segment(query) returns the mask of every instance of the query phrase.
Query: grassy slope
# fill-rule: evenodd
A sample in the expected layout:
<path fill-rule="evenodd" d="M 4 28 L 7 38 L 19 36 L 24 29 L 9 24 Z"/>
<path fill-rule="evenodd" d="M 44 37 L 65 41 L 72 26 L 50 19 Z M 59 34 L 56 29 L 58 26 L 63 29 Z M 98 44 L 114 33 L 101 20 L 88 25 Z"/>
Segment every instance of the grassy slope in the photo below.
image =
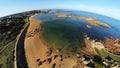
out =
<path fill-rule="evenodd" d="M 17 21 L 12 22 L 12 21 L 8 23 L 4 22 L 6 23 L 0 24 L 0 30 L 1 28 L 0 34 L 1 32 L 0 39 L 0 44 L 3 46 L 10 42 L 14 40 L 19 33 L 21 29 L 22 29 L 24 24 L 26 23 L 19 21 L 15 20 Z M 20 19 L 21 21 L 21 18 Z M 18 20 L 19 20 L 19 19 L 18 18 Z"/>
<path fill-rule="evenodd" d="M 34 10 L 36 11 L 31 11 L 17 14 L 13 15 L 12 14 L 12 18 L 5 17 L 0 23 L 0 67 L 2 63 L 2 68 L 13 68 L 13 64 L 14 52 L 13 54 L 15 45 L 16 41 L 16 38 L 24 29 L 27 24 L 28 26 L 29 18 L 28 20 L 29 16 L 33 15 L 37 13 L 49 13 L 49 11 L 48 11 Z"/>
<path fill-rule="evenodd" d="M 102 68 L 104 67 L 100 64 L 94 62 L 95 68 Z"/>
<path fill-rule="evenodd" d="M 7 44 L 5 48 L 1 51 L 0 58 L 0 64 L 4 64 L 2 66 L 2 68 L 13 68 L 13 63 L 14 57 L 13 59 L 14 54 L 13 56 L 14 48 L 16 40 L 13 41 Z"/>
<path fill-rule="evenodd" d="M 4 47 L 0 52 L 1 53 L 0 56 L 0 62 L 1 60 L 0 64 L 3 64 L 2 68 L 15 68 L 13 67 L 14 57 L 14 50 L 16 42 L 16 40 L 13 40 L 13 41 L 4 46 Z M 29 24 L 27 23 L 22 27 L 24 27 L 21 31 L 20 33 L 24 30 L 25 26 Z"/>
<path fill-rule="evenodd" d="M 15 68 L 13 67 L 14 65 L 13 66 L 14 60 L 14 49 L 16 41 L 16 39 L 14 40 L 9 43 L 5 45 L 4 46 L 1 50 L 0 53 L 0 66 L 2 63 L 2 68 Z M 24 30 L 25 26 L 28 25 L 28 19 L 24 19 L 25 22 L 23 26 L 19 28 L 23 28 L 22 29 L 17 31 L 17 32 L 21 33 L 22 31 L 23 30 Z M 18 27 L 16 25 L 13 27 Z M 12 34 L 11 33 L 11 35 L 12 35 Z"/>
<path fill-rule="evenodd" d="M 103 58 L 101 59 L 106 59 L 104 58 L 110 56 L 113 60 L 117 61 L 120 66 L 120 56 L 115 55 L 110 53 L 103 49 L 101 50 L 97 50 L 99 49 L 95 48 L 96 52 Z"/>
<path fill-rule="evenodd" d="M 100 52 L 103 58 L 108 57 L 106 56 L 110 56 L 112 59 L 117 61 L 120 66 L 120 56 L 115 55 L 108 52 L 103 49 L 100 51 Z"/>

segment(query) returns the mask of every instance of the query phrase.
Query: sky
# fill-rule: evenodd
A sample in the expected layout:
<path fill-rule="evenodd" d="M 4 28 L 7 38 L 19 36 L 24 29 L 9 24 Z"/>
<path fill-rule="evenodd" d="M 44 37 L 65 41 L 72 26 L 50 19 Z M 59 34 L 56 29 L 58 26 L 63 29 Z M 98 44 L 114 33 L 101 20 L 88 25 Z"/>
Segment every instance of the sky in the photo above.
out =
<path fill-rule="evenodd" d="M 80 10 L 92 12 L 100 14 L 114 18 L 119 19 L 120 21 L 120 0 L 0 0 L 0 17 L 16 13 L 27 11 L 41 9 L 71 9 Z"/>

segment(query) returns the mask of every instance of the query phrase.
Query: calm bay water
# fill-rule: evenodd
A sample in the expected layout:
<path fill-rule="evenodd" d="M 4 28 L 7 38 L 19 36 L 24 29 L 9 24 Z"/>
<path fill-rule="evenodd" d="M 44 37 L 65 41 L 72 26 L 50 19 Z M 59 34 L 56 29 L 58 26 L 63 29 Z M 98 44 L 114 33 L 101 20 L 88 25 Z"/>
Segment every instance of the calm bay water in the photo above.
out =
<path fill-rule="evenodd" d="M 35 18 L 38 19 L 42 20 L 44 24 L 45 23 L 49 23 L 50 22 L 52 24 L 56 23 L 60 24 L 63 23 L 61 24 L 67 23 L 65 24 L 69 25 L 69 27 L 76 27 L 75 31 L 76 30 L 80 31 L 84 34 L 85 33 L 90 37 L 94 39 L 104 40 L 107 36 L 108 37 L 119 38 L 120 40 L 120 21 L 112 18 L 108 17 L 93 13 L 82 11 L 74 11 L 72 10 L 68 12 L 58 12 L 54 13 L 56 12 L 49 14 L 44 14 L 36 15 Z M 98 19 L 98 20 L 108 24 L 112 27 L 110 28 L 106 28 L 99 26 L 94 26 L 91 28 L 90 29 L 85 26 L 89 24 L 85 21 L 80 19 L 72 18 L 58 18 L 53 15 L 55 14 L 59 14 L 57 13 L 62 14 L 73 14 L 83 16 L 90 17 L 94 17 Z M 56 25 L 56 27 L 59 27 L 59 25 Z"/>

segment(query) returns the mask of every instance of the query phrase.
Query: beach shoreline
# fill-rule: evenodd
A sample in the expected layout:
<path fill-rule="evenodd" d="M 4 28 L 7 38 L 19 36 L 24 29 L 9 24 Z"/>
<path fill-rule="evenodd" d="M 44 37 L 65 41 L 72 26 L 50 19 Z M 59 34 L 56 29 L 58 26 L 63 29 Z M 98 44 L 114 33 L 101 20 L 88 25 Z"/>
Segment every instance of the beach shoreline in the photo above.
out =
<path fill-rule="evenodd" d="M 53 68 L 51 67 L 55 66 L 55 68 L 70 68 L 74 66 L 75 65 L 76 65 L 77 60 L 76 60 L 69 58 L 63 58 L 63 56 L 60 52 L 59 54 L 56 50 L 53 50 L 47 46 L 42 38 L 40 38 L 41 36 L 40 37 L 41 31 L 40 33 L 41 29 L 40 24 L 43 22 L 40 20 L 35 19 L 34 16 L 36 15 L 34 15 L 29 18 L 30 22 L 30 24 L 27 31 L 25 41 L 24 40 L 25 44 L 25 52 L 29 68 L 40 68 L 38 67 L 43 68 Z M 48 54 L 51 50 L 53 52 L 48 56 L 47 52 Z M 54 57 L 58 56 L 57 57 L 57 58 Z M 48 61 L 51 60 L 50 62 Z"/>

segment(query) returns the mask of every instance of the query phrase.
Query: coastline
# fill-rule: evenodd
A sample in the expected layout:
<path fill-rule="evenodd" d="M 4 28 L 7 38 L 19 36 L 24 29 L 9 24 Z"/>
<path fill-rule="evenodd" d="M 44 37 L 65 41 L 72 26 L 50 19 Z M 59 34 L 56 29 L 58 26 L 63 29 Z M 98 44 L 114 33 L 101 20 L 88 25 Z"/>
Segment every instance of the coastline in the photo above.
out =
<path fill-rule="evenodd" d="M 28 67 L 31 68 L 38 68 L 36 67 L 40 68 L 38 67 L 45 68 L 49 68 L 55 65 L 55 67 L 59 68 L 59 66 L 60 64 L 62 68 L 70 68 L 74 66 L 75 64 L 76 66 L 77 59 L 75 60 L 73 60 L 75 59 L 60 57 L 64 55 L 62 55 L 56 51 L 54 50 L 52 50 L 52 52 L 50 56 L 48 56 L 45 54 L 49 52 L 51 48 L 50 48 L 42 41 L 45 41 L 41 38 L 40 37 L 40 32 L 41 34 L 40 30 L 40 28 L 41 30 L 40 25 L 42 22 L 41 20 L 38 20 L 33 17 L 36 15 L 34 15 L 29 18 L 30 22 L 30 24 L 27 31 L 25 41 L 24 40 L 25 44 L 25 52 L 28 64 Z M 49 60 L 47 59 L 51 59 L 51 61 L 49 64 Z M 54 57 L 56 56 L 58 56 L 55 60 Z M 42 62 L 42 63 L 40 66 L 39 63 Z M 37 33 L 36 30 L 36 29 L 38 29 Z M 39 60 L 38 62 L 36 61 Z M 65 61 L 62 61 L 63 60 Z"/>
<path fill-rule="evenodd" d="M 42 20 L 38 20 L 33 17 L 36 15 L 34 15 L 29 18 L 30 22 L 30 24 L 27 31 L 25 41 L 24 40 L 25 46 L 25 52 L 28 64 L 28 67 L 31 68 L 53 68 L 51 67 L 55 66 L 55 68 L 67 68 L 76 67 L 74 66 L 82 68 L 85 66 L 84 63 L 86 61 L 82 60 L 81 56 L 78 60 L 78 58 L 73 59 L 70 57 L 64 57 L 64 55 L 56 50 L 51 49 L 44 40 L 41 34 L 42 33 L 41 30 L 42 32 L 40 25 L 42 22 Z M 95 53 L 95 55 L 97 54 L 94 49 L 95 48 L 100 48 L 100 50 L 103 49 L 104 49 L 104 48 L 100 42 L 98 42 L 90 41 L 89 44 L 90 42 L 92 46 L 90 48 L 89 45 L 86 49 L 86 51 L 90 51 L 87 53 L 91 54 Z M 56 56 L 57 56 L 57 58 L 53 58 Z M 99 46 L 95 46 L 97 45 L 99 44 Z M 89 42 L 87 41 L 86 41 L 87 43 Z M 52 52 L 51 53 L 51 54 L 48 53 Z M 79 56 L 79 54 L 76 55 Z M 62 55 L 62 59 L 61 57 Z"/>
<path fill-rule="evenodd" d="M 29 67 L 32 68 L 36 68 L 36 59 L 39 58 L 39 54 L 36 53 L 40 52 L 40 49 L 43 48 L 42 50 L 46 50 L 46 47 L 44 47 L 40 46 L 41 43 L 39 39 L 39 36 L 35 34 L 33 37 L 33 33 L 36 28 L 39 28 L 40 21 L 34 19 L 34 15 L 29 18 L 30 24 L 27 31 L 25 41 L 24 40 L 25 44 L 25 51 L 28 64 Z M 43 55 L 42 53 L 41 55 Z M 43 45 L 43 44 L 42 43 L 42 45 Z M 38 51 L 37 52 L 37 50 L 38 50 Z"/>

